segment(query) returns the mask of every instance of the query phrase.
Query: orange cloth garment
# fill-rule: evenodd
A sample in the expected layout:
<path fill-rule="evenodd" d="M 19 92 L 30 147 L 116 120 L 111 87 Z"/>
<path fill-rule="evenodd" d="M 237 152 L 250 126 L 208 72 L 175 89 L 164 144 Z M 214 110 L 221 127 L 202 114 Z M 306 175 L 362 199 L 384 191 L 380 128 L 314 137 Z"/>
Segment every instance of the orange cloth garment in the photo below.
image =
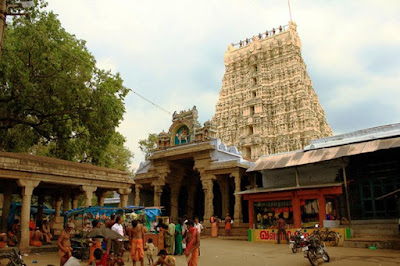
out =
<path fill-rule="evenodd" d="M 96 243 L 92 243 L 92 245 L 90 247 L 90 255 L 88 263 L 88 265 L 91 265 L 92 262 L 95 261 L 94 252 L 96 249 L 101 249 L 101 242 L 97 241 L 94 242 Z"/>
<path fill-rule="evenodd" d="M 30 246 L 42 247 L 40 246 L 42 246 L 42 242 L 41 241 L 37 241 L 31 240 L 30 242 Z"/>
<path fill-rule="evenodd" d="M 198 259 L 199 255 L 198 253 L 199 251 L 197 247 L 195 250 L 188 255 L 186 255 L 186 259 L 188 263 L 188 266 L 197 266 L 198 264 Z M 190 232 L 192 236 L 188 244 L 187 242 L 186 250 L 190 250 L 193 246 L 197 236 L 197 228 L 194 227 L 190 229 Z"/>
<path fill-rule="evenodd" d="M 227 230 L 231 229 L 231 223 L 229 222 L 225 224 L 225 229 Z"/>
<path fill-rule="evenodd" d="M 194 250 L 191 254 L 190 259 L 186 262 L 188 262 L 188 266 L 197 266 L 198 264 L 199 252 L 198 248 Z"/>
<path fill-rule="evenodd" d="M 142 239 L 132 239 L 131 246 L 130 254 L 133 261 L 138 261 L 144 258 L 144 254 L 143 241 Z"/>
<path fill-rule="evenodd" d="M 218 235 L 218 227 L 216 222 L 215 222 L 211 224 L 211 236 L 213 237 L 217 237 Z"/>
<path fill-rule="evenodd" d="M 5 248 L 7 245 L 7 243 L 2 241 L 0 241 L 0 248 Z"/>

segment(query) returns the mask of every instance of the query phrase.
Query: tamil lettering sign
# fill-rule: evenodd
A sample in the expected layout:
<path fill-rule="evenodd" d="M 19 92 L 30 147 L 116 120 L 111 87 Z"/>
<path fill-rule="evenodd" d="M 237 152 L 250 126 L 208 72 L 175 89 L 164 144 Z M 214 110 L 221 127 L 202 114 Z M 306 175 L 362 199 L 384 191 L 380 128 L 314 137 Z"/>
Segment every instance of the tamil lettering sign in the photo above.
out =
<path fill-rule="evenodd" d="M 277 237 L 278 229 L 252 229 L 253 233 L 253 241 L 258 242 L 264 242 L 277 243 Z M 339 233 L 340 236 L 338 246 L 342 246 L 345 239 L 345 228 L 331 228 L 333 229 L 329 229 L 329 231 L 333 231 Z M 317 229 L 303 229 L 302 232 L 305 237 L 308 238 L 310 234 L 314 232 Z M 297 229 L 293 228 L 285 230 L 289 239 L 292 235 L 296 233 Z M 282 232 L 280 236 L 281 242 L 282 243 L 286 243 L 286 241 L 285 237 Z M 329 241 L 325 241 L 326 244 L 329 245 Z M 322 231 L 326 230 L 322 228 L 321 231 Z"/>

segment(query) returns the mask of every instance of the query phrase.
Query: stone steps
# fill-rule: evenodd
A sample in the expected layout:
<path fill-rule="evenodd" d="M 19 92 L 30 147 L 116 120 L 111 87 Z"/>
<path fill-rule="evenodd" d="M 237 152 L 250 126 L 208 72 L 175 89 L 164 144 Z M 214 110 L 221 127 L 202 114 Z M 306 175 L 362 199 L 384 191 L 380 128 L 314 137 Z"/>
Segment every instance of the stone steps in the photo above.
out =
<path fill-rule="evenodd" d="M 398 229 L 398 225 L 397 220 L 393 219 L 388 219 L 384 220 L 358 220 L 352 221 L 351 228 L 353 232 L 353 237 L 359 238 L 363 238 L 366 236 L 375 236 L 378 240 L 383 236 L 391 237 L 392 236 L 396 236 L 399 234 Z"/>
<path fill-rule="evenodd" d="M 397 223 L 397 219 L 373 219 L 369 220 L 352 220 L 351 222 L 352 226 L 360 225 L 364 225 L 381 224 L 395 224 Z"/>
<path fill-rule="evenodd" d="M 371 235 L 378 236 L 394 236 L 398 234 L 398 230 L 396 227 L 395 229 L 391 228 L 352 228 L 354 233 L 353 234 L 354 237 L 362 237 L 366 235 L 368 235 L 373 236 Z"/>
<path fill-rule="evenodd" d="M 358 248 L 366 248 L 373 247 L 381 249 L 391 249 L 400 250 L 400 238 L 396 239 L 385 238 L 383 239 L 374 238 L 368 237 L 370 238 L 353 238 L 345 241 L 343 247 Z"/>
<path fill-rule="evenodd" d="M 235 240 L 244 241 L 248 241 L 248 236 L 219 236 L 218 239 L 223 240 Z"/>

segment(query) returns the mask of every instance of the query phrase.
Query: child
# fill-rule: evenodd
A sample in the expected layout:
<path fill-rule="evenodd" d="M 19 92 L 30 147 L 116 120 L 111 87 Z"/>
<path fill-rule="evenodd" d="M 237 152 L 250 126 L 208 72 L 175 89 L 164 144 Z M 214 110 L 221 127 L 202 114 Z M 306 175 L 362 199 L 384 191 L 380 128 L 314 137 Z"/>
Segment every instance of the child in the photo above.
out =
<path fill-rule="evenodd" d="M 154 246 L 152 238 L 149 238 L 147 243 L 145 245 L 146 255 L 149 262 L 149 265 L 153 265 L 153 259 L 155 248 L 155 246 Z"/>
<path fill-rule="evenodd" d="M 101 248 L 102 244 L 101 239 L 97 238 L 96 238 L 92 241 L 93 242 L 89 244 L 90 248 L 90 253 L 89 251 L 90 256 L 89 258 L 88 265 L 91 265 L 94 260 L 95 260 L 94 251 Z"/>
<path fill-rule="evenodd" d="M 154 266 L 158 265 L 167 266 L 175 266 L 175 258 L 171 256 L 167 255 L 167 254 L 166 250 L 162 249 L 158 254 L 159 258 L 154 265 Z"/>
<path fill-rule="evenodd" d="M 93 266 L 106 266 L 107 264 L 108 255 L 107 251 L 103 256 L 103 254 L 102 250 L 98 248 L 99 249 L 94 250 L 94 255 L 95 259 L 92 263 Z"/>

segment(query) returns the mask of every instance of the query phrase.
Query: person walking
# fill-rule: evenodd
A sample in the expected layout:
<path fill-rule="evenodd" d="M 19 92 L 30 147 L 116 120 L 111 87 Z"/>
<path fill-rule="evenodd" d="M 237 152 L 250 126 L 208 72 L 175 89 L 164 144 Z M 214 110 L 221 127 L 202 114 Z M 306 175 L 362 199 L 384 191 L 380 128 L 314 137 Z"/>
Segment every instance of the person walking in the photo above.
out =
<path fill-rule="evenodd" d="M 175 227 L 175 254 L 178 255 L 182 255 L 183 253 L 182 240 L 183 242 L 182 229 L 182 219 L 180 218 L 179 217 L 178 222 Z"/>
<path fill-rule="evenodd" d="M 65 228 L 60 235 L 57 242 L 57 245 L 59 249 L 60 261 L 60 266 L 63 266 L 68 260 L 72 255 L 72 251 L 70 239 L 70 234 L 72 230 L 75 226 L 75 224 L 71 222 L 68 222 Z"/>
<path fill-rule="evenodd" d="M 283 217 L 283 213 L 279 214 L 279 218 L 277 226 L 278 226 L 278 230 L 277 237 L 278 244 L 280 244 L 281 233 L 283 233 L 287 242 L 288 243 L 289 243 L 289 239 L 286 232 L 286 222 Z"/>
<path fill-rule="evenodd" d="M 194 221 L 195 222 L 195 226 L 197 230 L 201 237 L 201 233 L 204 228 L 202 224 L 200 222 L 198 217 L 196 217 Z M 199 257 L 200 255 L 200 246 L 198 249 Z"/>
<path fill-rule="evenodd" d="M 172 217 L 170 217 L 170 221 L 168 227 L 168 239 L 167 243 L 168 247 L 168 253 L 172 255 L 175 251 L 175 229 L 176 227 L 173 221 Z"/>
<path fill-rule="evenodd" d="M 112 230 L 116 232 L 120 235 L 122 236 L 122 238 L 112 242 L 114 247 L 112 249 L 114 254 L 117 258 L 118 259 L 116 260 L 121 259 L 122 255 L 121 253 L 123 246 L 123 238 L 125 235 L 125 233 L 122 224 L 122 219 L 119 215 L 116 219 L 114 224 L 111 229 Z"/>
<path fill-rule="evenodd" d="M 184 254 L 185 254 L 188 265 L 189 266 L 197 266 L 198 264 L 199 254 L 198 250 L 200 246 L 200 234 L 199 234 L 197 229 L 194 225 L 194 221 L 190 219 L 187 223 L 188 231 L 186 237 L 186 241 L 187 245 Z"/>
<path fill-rule="evenodd" d="M 138 220 L 133 220 L 132 222 L 132 226 L 129 232 L 129 238 L 131 245 L 130 255 L 134 266 L 136 265 L 136 262 L 140 262 L 141 266 L 144 266 L 144 237 L 145 233 L 144 230 L 144 226 L 136 221 Z"/>

